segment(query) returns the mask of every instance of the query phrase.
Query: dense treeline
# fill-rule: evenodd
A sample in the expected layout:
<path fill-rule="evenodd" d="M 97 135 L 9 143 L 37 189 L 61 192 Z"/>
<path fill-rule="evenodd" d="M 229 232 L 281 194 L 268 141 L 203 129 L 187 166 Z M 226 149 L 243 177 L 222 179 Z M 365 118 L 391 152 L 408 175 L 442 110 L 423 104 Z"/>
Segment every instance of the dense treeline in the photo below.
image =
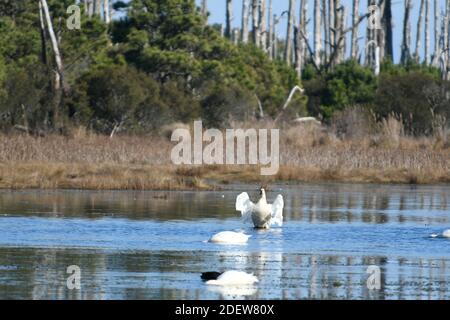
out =
<path fill-rule="evenodd" d="M 197 8 L 194 0 L 81 1 L 81 29 L 70 30 L 66 27 L 67 9 L 74 1 L 54 0 L 41 1 L 29 0 L 2 0 L 0 4 L 0 124 L 3 131 L 20 130 L 35 134 L 56 131 L 63 132 L 73 127 L 82 126 L 107 134 L 118 132 L 143 133 L 158 131 L 163 125 L 173 122 L 188 122 L 201 117 L 207 126 L 224 127 L 232 120 L 244 121 L 266 117 L 277 118 L 292 88 L 299 84 L 305 88 L 305 95 L 295 95 L 280 119 L 288 120 L 298 116 L 312 115 L 329 122 L 337 112 L 358 105 L 375 114 L 378 119 L 393 114 L 404 122 L 406 128 L 411 134 L 431 134 L 437 118 L 442 123 L 450 119 L 450 83 L 442 78 L 441 71 L 429 64 L 419 64 L 416 59 L 407 59 L 400 65 L 393 65 L 388 57 L 382 61 L 379 75 L 370 65 L 363 66 L 355 59 L 345 59 L 326 50 L 300 54 L 304 58 L 301 63 L 294 59 L 300 41 L 298 28 L 293 26 L 295 19 L 287 26 L 291 29 L 285 42 L 275 37 L 273 32 L 259 32 L 263 19 L 254 19 L 254 30 L 233 30 L 228 22 L 223 35 L 220 26 L 208 25 L 205 6 Z M 332 63 L 316 63 L 327 56 L 332 58 Z M 109 18 L 112 12 L 123 12 L 115 19 Z M 261 43 L 270 43 L 269 48 L 261 47 Z M 339 40 L 335 48 L 342 49 Z"/>

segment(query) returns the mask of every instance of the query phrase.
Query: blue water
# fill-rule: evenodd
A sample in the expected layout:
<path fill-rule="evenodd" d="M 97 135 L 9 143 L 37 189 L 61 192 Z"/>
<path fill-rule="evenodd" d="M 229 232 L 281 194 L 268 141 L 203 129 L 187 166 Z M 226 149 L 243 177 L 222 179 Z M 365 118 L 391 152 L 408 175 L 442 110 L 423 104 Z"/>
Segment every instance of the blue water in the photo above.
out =
<path fill-rule="evenodd" d="M 211 192 L 45 191 L 0 191 L 0 298 L 47 299 L 219 299 L 245 298 L 270 299 L 450 299 L 448 287 L 450 279 L 450 239 L 429 236 L 450 228 L 450 186 L 425 186 L 324 184 L 272 185 L 267 195 L 272 200 L 280 192 L 285 198 L 285 223 L 282 228 L 256 230 L 250 225 L 243 224 L 234 208 L 235 196 L 245 189 L 256 200 L 258 186 L 236 185 L 227 186 L 227 190 Z M 237 289 L 210 287 L 201 281 L 200 274 L 205 271 L 223 271 L 236 269 L 254 273 L 260 280 L 257 286 Z M 244 231 L 252 236 L 246 245 L 225 246 L 207 243 L 209 236 L 224 230 Z M 82 290 L 69 290 L 66 285 L 66 267 L 77 264 L 82 272 Z M 371 265 L 380 266 L 381 273 L 381 290 L 368 290 L 366 268 Z"/>

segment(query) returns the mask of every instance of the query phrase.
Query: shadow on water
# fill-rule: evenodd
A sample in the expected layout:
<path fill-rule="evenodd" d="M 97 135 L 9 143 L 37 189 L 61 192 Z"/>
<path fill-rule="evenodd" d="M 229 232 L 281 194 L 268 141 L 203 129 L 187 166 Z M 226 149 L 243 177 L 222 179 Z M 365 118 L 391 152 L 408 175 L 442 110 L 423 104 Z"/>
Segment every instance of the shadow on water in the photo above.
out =
<path fill-rule="evenodd" d="M 243 225 L 234 209 L 234 201 L 237 194 L 245 189 L 255 199 L 257 195 L 257 186 L 229 186 L 230 190 L 213 192 L 43 191 L 0 191 L 0 298 L 43 299 L 337 299 L 449 299 L 450 265 L 450 239 L 430 239 L 429 234 L 450 228 L 448 201 L 450 186 L 400 186 L 323 184 L 307 185 L 273 186 L 268 195 L 273 200 L 278 192 L 284 195 L 286 222 L 282 229 L 259 231 Z M 256 286 L 240 288 L 224 288 L 208 286 L 200 280 L 200 273 L 206 271 L 221 271 L 235 269 L 254 273 L 261 280 Z M 212 234 L 223 230 L 243 230 L 252 236 L 248 244 L 241 246 L 223 246 L 204 243 Z M 81 269 L 81 290 L 67 290 L 68 265 L 78 265 Z M 381 271 L 381 290 L 369 290 L 366 284 L 368 278 L 367 267 L 377 265 Z"/>

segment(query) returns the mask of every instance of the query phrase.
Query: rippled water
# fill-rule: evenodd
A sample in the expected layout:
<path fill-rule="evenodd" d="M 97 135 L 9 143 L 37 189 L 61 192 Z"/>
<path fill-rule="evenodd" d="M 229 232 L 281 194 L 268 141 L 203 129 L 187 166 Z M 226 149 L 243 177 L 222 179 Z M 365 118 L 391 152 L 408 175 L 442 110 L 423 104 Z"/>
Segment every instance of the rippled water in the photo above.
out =
<path fill-rule="evenodd" d="M 273 186 L 267 195 L 272 200 L 280 192 L 285 198 L 285 226 L 269 230 L 255 230 L 249 225 L 243 225 L 234 209 L 235 197 L 245 189 L 255 200 L 258 186 L 232 185 L 225 191 L 210 192 L 46 191 L 0 191 L 0 298 L 43 299 L 226 299 L 234 298 L 277 299 L 450 299 L 450 239 L 431 238 L 430 234 L 450 228 L 450 186 L 390 186 L 384 185 L 306 184 Z M 260 280 L 257 286 L 242 288 L 218 288 L 205 285 L 200 278 L 201 272 L 236 269 L 254 273 Z M 223 246 L 205 242 L 212 234 L 224 230 L 243 230 L 252 236 L 247 245 Z M 81 290 L 69 290 L 66 285 L 68 265 L 78 265 L 81 269 Z M 367 267 L 374 264 L 381 268 L 381 290 L 367 289 Z"/>

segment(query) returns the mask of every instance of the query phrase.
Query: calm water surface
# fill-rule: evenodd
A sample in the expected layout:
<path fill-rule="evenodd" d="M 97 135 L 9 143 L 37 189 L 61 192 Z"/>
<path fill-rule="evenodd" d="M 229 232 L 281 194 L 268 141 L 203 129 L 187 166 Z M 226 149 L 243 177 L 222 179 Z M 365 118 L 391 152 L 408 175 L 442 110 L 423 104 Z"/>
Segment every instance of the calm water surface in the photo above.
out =
<path fill-rule="evenodd" d="M 242 223 L 234 209 L 235 198 L 241 191 L 248 191 L 253 200 L 257 198 L 257 185 L 227 186 L 229 190 L 213 192 L 43 191 L 0 191 L 0 299 L 231 299 L 235 298 L 268 299 L 450 299 L 450 239 L 430 238 L 430 234 L 450 228 L 450 186 L 389 186 L 383 185 L 307 184 L 273 186 L 267 194 L 271 201 L 280 192 L 285 198 L 285 224 L 282 228 L 260 231 Z M 216 288 L 205 285 L 200 278 L 201 272 L 236 269 L 254 273 L 261 280 L 256 286 L 240 288 Z M 252 236 L 247 245 L 223 246 L 205 242 L 212 234 L 225 230 L 243 230 Z M 81 290 L 68 290 L 66 284 L 68 265 L 78 265 L 81 269 Z M 370 264 L 381 267 L 381 290 L 368 290 L 366 284 Z"/>

